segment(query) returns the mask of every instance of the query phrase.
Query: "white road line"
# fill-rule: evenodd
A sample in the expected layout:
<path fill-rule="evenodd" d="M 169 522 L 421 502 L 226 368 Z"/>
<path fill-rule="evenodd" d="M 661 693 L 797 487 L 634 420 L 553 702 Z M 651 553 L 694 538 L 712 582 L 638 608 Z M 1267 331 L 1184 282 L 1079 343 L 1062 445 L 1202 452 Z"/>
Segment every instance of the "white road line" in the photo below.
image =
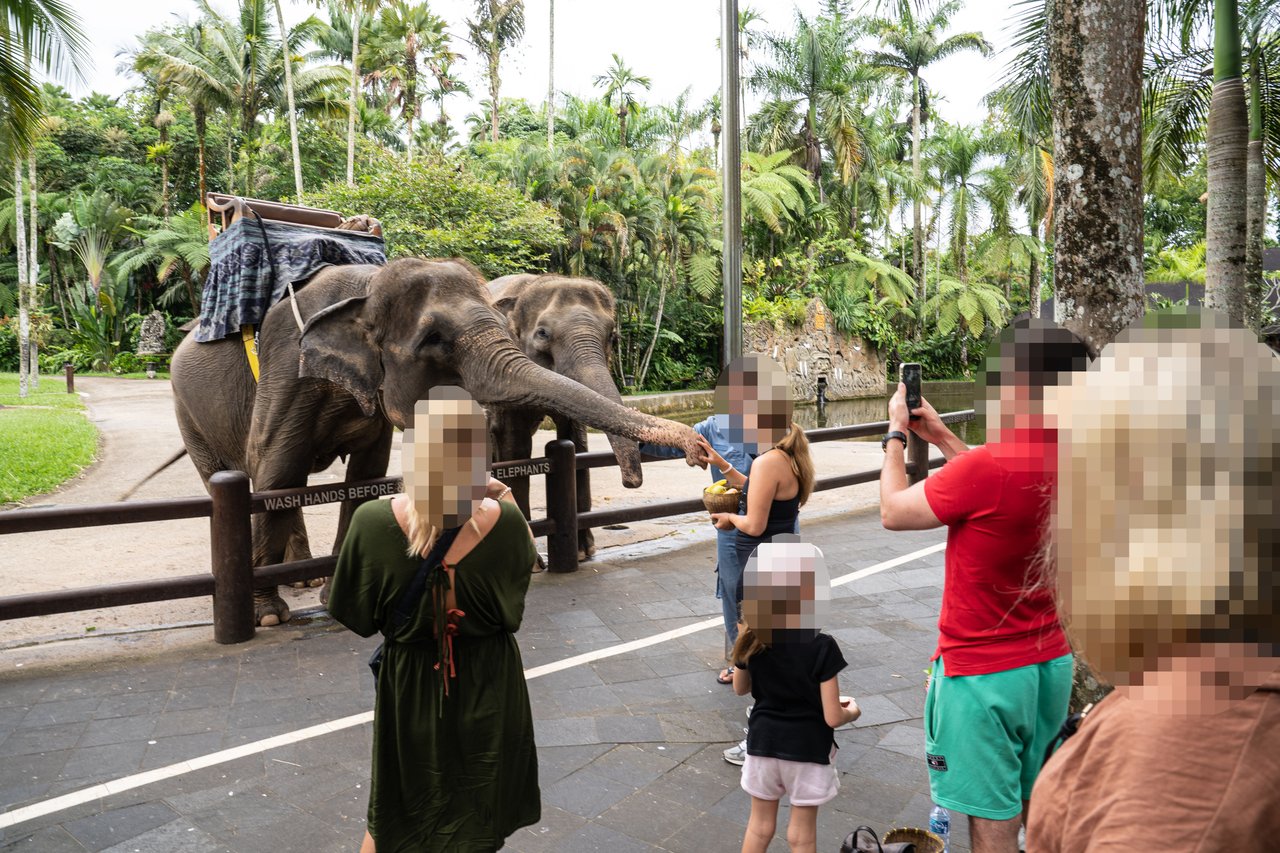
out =
<path fill-rule="evenodd" d="M 50 814 L 173 777 L 370 722 L 373 718 L 372 710 L 245 744 L 93 786 L 0 814 L 0 830 Z M 578 666 L 652 646 L 722 625 L 722 617 L 718 616 L 647 637 L 588 652 L 525 670 L 525 679 L 530 680 Z M 905 564 L 945 549 L 944 542 L 832 579 L 831 585 L 835 587 Z"/>

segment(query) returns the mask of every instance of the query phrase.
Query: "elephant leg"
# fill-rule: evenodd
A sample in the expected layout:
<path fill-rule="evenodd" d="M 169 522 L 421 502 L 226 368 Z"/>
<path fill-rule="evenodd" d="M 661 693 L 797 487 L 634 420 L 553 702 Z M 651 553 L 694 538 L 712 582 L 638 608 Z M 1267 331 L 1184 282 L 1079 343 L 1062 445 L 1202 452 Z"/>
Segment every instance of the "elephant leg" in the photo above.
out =
<path fill-rule="evenodd" d="M 511 461 L 527 459 L 532 456 L 532 437 L 541 418 L 537 416 L 515 410 L 497 410 L 492 422 L 493 452 L 496 461 Z M 528 475 L 504 479 L 505 484 L 511 488 L 513 497 L 527 519 L 531 517 Z"/>
<path fill-rule="evenodd" d="M 309 546 L 309 538 L 306 530 L 304 517 L 299 512 L 296 522 L 291 527 L 285 548 L 284 562 L 293 562 L 311 559 L 312 555 Z M 300 589 L 308 587 L 308 582 L 300 581 L 289 584 L 291 587 Z"/>
<path fill-rule="evenodd" d="M 588 451 L 587 428 L 579 423 L 556 417 L 557 434 L 558 438 L 569 438 L 574 442 L 576 451 L 582 453 Z M 576 473 L 576 491 L 577 509 L 579 513 L 590 511 L 592 504 L 589 469 L 578 469 Z M 589 529 L 580 529 L 578 535 L 579 553 L 578 557 L 580 562 L 588 561 L 593 557 L 596 551 L 593 532 Z"/>
<path fill-rule="evenodd" d="M 297 540 L 297 531 L 301 529 L 305 532 L 301 509 L 290 509 L 256 514 L 253 518 L 253 566 L 257 567 L 282 562 L 286 553 Z M 255 619 L 260 627 L 270 627 L 290 620 L 292 614 L 275 586 L 254 589 Z"/>
<path fill-rule="evenodd" d="M 376 437 L 368 446 L 351 452 L 346 469 L 345 482 L 349 484 L 385 476 L 388 468 L 393 435 L 393 426 L 384 420 Z M 335 556 L 339 553 L 355 511 L 360 505 L 374 498 L 364 497 L 342 502 L 338 526 L 332 551 Z M 321 584 L 320 597 L 321 603 L 327 606 L 329 594 L 328 577 L 310 583 L 313 587 Z"/>

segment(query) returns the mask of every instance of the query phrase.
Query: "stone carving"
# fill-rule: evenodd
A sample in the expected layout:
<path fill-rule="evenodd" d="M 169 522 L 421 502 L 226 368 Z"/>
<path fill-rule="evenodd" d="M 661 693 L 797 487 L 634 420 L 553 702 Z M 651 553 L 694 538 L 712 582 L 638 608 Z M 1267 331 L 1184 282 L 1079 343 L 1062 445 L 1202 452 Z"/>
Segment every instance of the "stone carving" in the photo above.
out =
<path fill-rule="evenodd" d="M 163 315 L 158 311 L 153 311 L 143 319 L 140 328 L 137 354 L 141 356 L 162 354 L 166 351 L 164 345 L 165 333 L 165 321 Z"/>
<path fill-rule="evenodd" d="M 814 401 L 822 379 L 827 400 L 884 396 L 886 384 L 886 365 L 883 355 L 858 336 L 845 335 L 838 331 L 828 308 L 817 298 L 808 304 L 805 322 L 799 326 L 775 325 L 767 321 L 746 324 L 744 328 L 744 351 L 767 354 L 780 363 L 790 378 L 793 397 L 797 402 Z"/>

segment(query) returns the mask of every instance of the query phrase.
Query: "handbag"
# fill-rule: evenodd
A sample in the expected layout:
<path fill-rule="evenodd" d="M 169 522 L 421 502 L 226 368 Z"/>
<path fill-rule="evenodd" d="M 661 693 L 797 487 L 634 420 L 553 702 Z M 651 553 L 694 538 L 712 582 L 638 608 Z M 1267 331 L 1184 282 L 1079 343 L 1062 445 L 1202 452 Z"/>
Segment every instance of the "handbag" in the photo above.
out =
<path fill-rule="evenodd" d="M 429 576 L 441 563 L 462 527 L 448 528 L 440 535 L 430 552 L 420 563 L 419 568 L 410 585 L 401 596 L 392 615 L 390 629 L 383 628 L 384 639 L 373 652 L 368 662 L 376 683 L 384 655 L 386 642 L 409 621 L 421 598 L 426 587 Z"/>
<path fill-rule="evenodd" d="M 840 853 L 917 853 L 917 846 L 914 842 L 881 843 L 873 829 L 865 825 L 858 827 L 844 839 L 840 848 Z"/>

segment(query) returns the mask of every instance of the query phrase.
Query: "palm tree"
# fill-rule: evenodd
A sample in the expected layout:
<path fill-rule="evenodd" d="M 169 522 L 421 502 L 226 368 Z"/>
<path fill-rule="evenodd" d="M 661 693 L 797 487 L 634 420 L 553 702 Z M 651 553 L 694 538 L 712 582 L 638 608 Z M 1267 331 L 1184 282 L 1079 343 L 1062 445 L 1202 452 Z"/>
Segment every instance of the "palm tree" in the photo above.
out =
<path fill-rule="evenodd" d="M 770 232 L 781 235 L 784 223 L 798 220 L 817 196 L 809 173 L 790 162 L 795 152 L 783 150 L 770 155 L 749 151 L 743 153 L 741 192 L 744 218 L 763 223 Z"/>
<path fill-rule="evenodd" d="M 150 217 L 140 217 L 136 225 L 127 229 L 142 239 L 142 244 L 120 253 L 113 261 L 113 272 L 118 277 L 127 277 L 148 266 L 155 266 L 156 280 L 161 284 L 166 284 L 177 274 L 178 283 L 167 288 L 158 299 L 160 305 L 171 308 L 179 304 L 180 294 L 185 294 L 193 316 L 198 315 L 200 308 L 197 284 L 201 284 L 210 262 L 208 236 L 206 232 L 205 214 L 200 204 L 195 204 L 188 210 L 165 221 Z"/>
<path fill-rule="evenodd" d="M 467 20 L 470 42 L 486 57 L 489 92 L 491 141 L 496 142 L 498 138 L 498 112 L 500 105 L 500 59 L 503 51 L 520 40 L 524 32 L 524 0 L 476 0 L 476 18 Z"/>
<path fill-rule="evenodd" d="M 255 192 L 259 121 L 264 112 L 285 110 L 284 75 L 285 57 L 293 58 L 299 46 L 319 33 L 323 26 L 314 16 L 304 20 L 287 33 L 288 50 L 272 49 L 270 28 L 261 0 L 242 0 L 237 18 L 225 17 L 212 8 L 209 0 L 196 0 L 204 20 L 202 37 L 198 45 L 168 33 L 155 33 L 147 47 L 155 52 L 154 60 L 160 77 L 187 91 L 200 90 L 204 103 L 226 110 L 239 137 L 242 150 L 247 154 L 246 193 Z M 345 70 L 331 66 L 314 66 L 301 69 L 294 77 L 295 107 L 305 113 L 322 114 L 331 107 L 330 93 L 345 80 Z"/>
<path fill-rule="evenodd" d="M 346 179 L 348 186 L 354 186 L 354 162 L 357 119 L 360 115 L 361 68 L 360 55 L 362 33 L 370 23 L 369 18 L 376 13 L 383 0 L 329 0 L 331 25 L 333 30 L 338 30 L 337 21 L 342 20 L 348 24 L 349 58 L 351 62 L 351 68 L 348 92 L 348 109 Z"/>
<path fill-rule="evenodd" d="M 915 180 L 920 181 L 920 134 L 926 91 L 921 75 L 927 67 L 949 56 L 972 49 L 986 56 L 991 55 L 992 47 L 979 32 L 967 32 L 944 37 L 950 18 L 961 6 L 960 0 L 947 0 L 931 12 L 919 6 L 920 18 L 912 3 L 899 2 L 896 20 L 879 22 L 882 49 L 871 53 L 867 60 L 870 65 L 907 76 L 911 83 L 912 111 L 912 169 Z M 921 228 L 921 204 L 918 198 L 913 203 L 913 248 L 912 277 L 916 280 L 921 302 L 923 298 L 924 271 L 923 266 L 923 238 Z"/>
<path fill-rule="evenodd" d="M 844 185 L 854 180 L 864 161 L 865 141 L 858 119 L 864 110 L 860 102 L 864 89 L 876 73 L 862 62 L 855 48 L 856 33 L 852 21 L 839 14 L 810 21 L 797 11 L 795 35 L 789 37 L 772 34 L 765 37 L 771 61 L 757 65 L 747 80 L 754 90 L 765 92 L 768 98 L 748 124 L 747 138 L 766 154 L 787 148 L 803 151 L 802 163 L 818 188 L 820 202 L 825 199 L 822 183 L 822 146 L 824 142 L 833 153 L 835 167 Z"/>
<path fill-rule="evenodd" d="M 448 38 L 443 20 L 431 13 L 426 3 L 413 3 L 408 0 L 392 0 L 377 20 L 370 44 L 373 65 L 387 87 L 393 101 L 398 103 L 409 141 L 408 158 L 412 162 L 414 145 L 414 123 L 420 117 L 422 96 L 418 87 L 423 58 L 433 57 L 443 72 L 442 62 L 448 62 L 457 57 L 448 47 Z"/>
<path fill-rule="evenodd" d="M 1142 192 L 1141 78 L 1146 8 L 1140 0 L 1118 3 L 1107 0 L 1053 0 L 1047 22 L 1054 136 L 1054 259 L 1055 297 L 1065 325 L 1081 337 L 1093 356 L 1144 311 L 1144 291 L 1142 256 L 1143 197 Z"/>
<path fill-rule="evenodd" d="M 1009 206 L 1013 193 L 1012 180 L 1000 166 L 980 167 L 983 156 L 994 152 L 992 140 L 981 137 L 968 127 L 943 124 L 933 141 L 942 185 L 950 210 L 951 252 L 960 281 L 968 281 L 967 246 L 970 228 L 977 214 L 979 204 L 985 205 L 991 220 L 991 231 L 996 232 L 1009 232 Z"/>
<path fill-rule="evenodd" d="M 546 106 L 547 134 L 547 150 L 554 150 L 554 69 L 555 47 L 555 0 L 549 0 L 549 59 L 548 84 Z"/>
<path fill-rule="evenodd" d="M 287 39 L 282 37 L 281 44 L 285 81 L 285 88 L 292 161 L 295 185 L 296 199 L 300 202 L 304 192 L 303 187 L 297 128 L 297 121 L 292 70 L 293 60 Z M 277 16 L 278 31 L 282 34 L 287 33 L 283 12 L 282 0 L 273 0 Z"/>
<path fill-rule="evenodd" d="M 637 107 L 632 91 L 636 87 L 648 90 L 651 84 L 650 77 L 637 75 L 623 63 L 618 54 L 612 54 L 613 66 L 604 74 L 596 76 L 593 81 L 597 87 L 603 86 L 605 90 L 603 97 L 605 104 L 613 106 L 613 97 L 617 96 L 616 114 L 619 121 L 619 134 L 622 147 L 627 148 L 627 117 L 634 113 Z"/>
<path fill-rule="evenodd" d="M 970 338 L 979 338 L 988 327 L 998 329 L 1006 323 L 1010 307 L 997 287 L 983 282 L 969 282 L 943 278 L 937 282 L 935 294 L 928 299 L 924 307 L 925 313 L 935 313 L 938 318 L 938 331 L 944 335 L 949 335 L 961 325 L 961 363 L 968 365 L 968 345 Z"/>

